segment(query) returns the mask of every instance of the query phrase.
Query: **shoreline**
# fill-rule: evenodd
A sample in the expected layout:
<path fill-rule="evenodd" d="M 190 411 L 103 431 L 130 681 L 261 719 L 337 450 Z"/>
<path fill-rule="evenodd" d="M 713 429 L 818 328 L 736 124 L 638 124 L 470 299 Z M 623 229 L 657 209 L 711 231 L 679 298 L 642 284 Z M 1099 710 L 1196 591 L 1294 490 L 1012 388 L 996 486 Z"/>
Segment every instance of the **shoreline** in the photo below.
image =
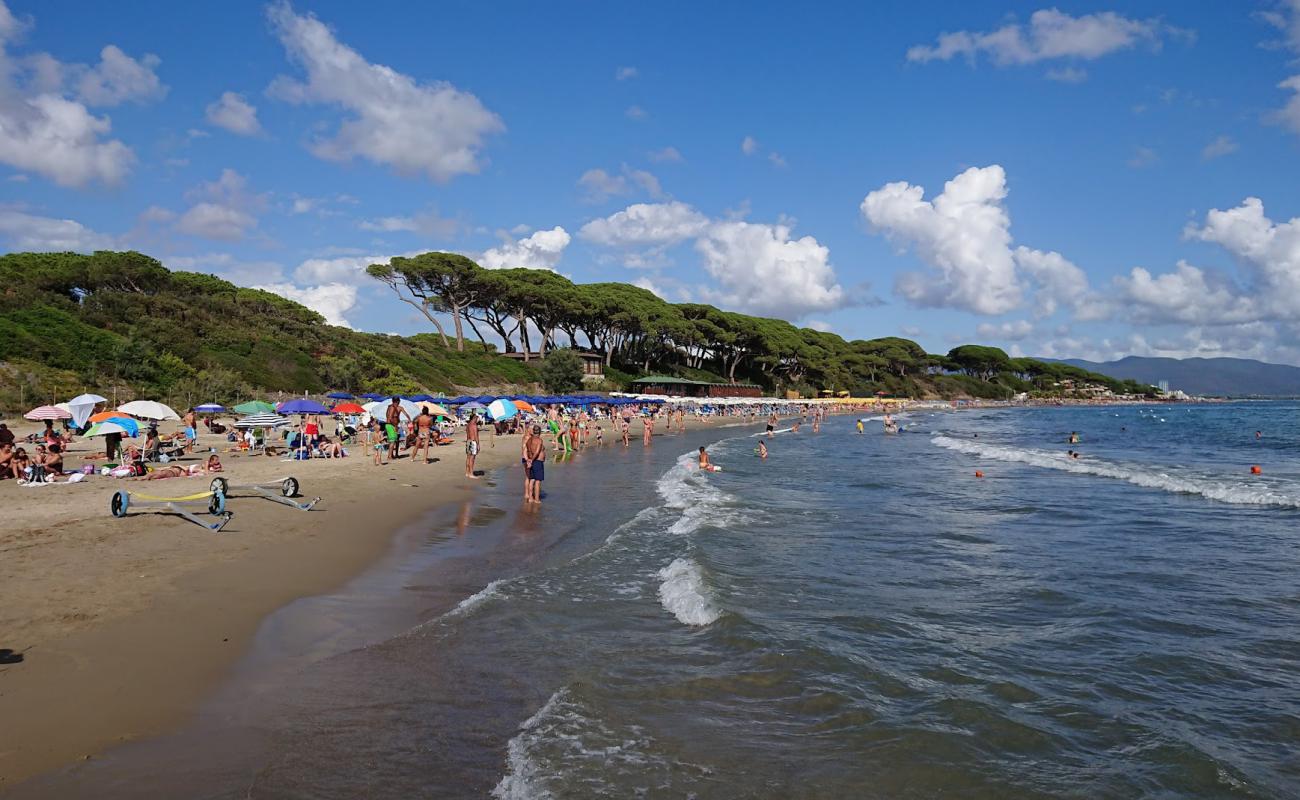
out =
<path fill-rule="evenodd" d="M 8 530 L 0 535 L 0 581 L 5 586 L 0 611 L 1 646 L 23 653 L 22 663 L 0 666 L 0 716 L 16 722 L 0 753 L 0 790 L 123 744 L 183 726 L 246 654 L 263 621 L 292 601 L 337 589 L 391 553 L 400 532 L 435 510 L 471 496 L 480 482 L 464 479 L 461 442 L 438 451 L 439 461 L 426 466 L 403 459 L 386 467 L 373 467 L 360 445 L 349 459 L 283 463 L 267 457 L 224 458 L 231 481 L 270 481 L 289 473 L 301 480 L 303 496 L 324 498 L 314 511 L 304 512 L 252 496 L 227 498 L 235 516 L 221 533 L 212 533 L 176 517 L 145 513 L 117 520 L 108 514 L 108 499 L 119 487 L 172 497 L 207 489 L 207 477 L 129 484 L 96 476 L 81 484 L 26 489 L 6 480 L 0 484 L 0 502 L 11 511 Z M 487 473 L 514 461 L 518 439 L 486 436 L 476 467 Z M 219 438 L 204 434 L 194 456 Z"/>

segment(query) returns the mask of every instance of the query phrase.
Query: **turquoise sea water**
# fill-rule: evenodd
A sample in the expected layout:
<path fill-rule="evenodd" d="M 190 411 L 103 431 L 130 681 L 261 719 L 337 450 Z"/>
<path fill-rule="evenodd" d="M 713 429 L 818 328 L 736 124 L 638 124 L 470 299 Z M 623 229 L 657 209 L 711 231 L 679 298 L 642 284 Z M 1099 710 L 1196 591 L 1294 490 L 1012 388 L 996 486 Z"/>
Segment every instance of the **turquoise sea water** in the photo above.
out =
<path fill-rule="evenodd" d="M 296 675 L 272 718 L 256 723 L 259 744 L 219 777 L 192 778 L 184 759 L 170 760 L 175 796 L 250 797 L 746 798 L 967 797 L 1300 797 L 1300 405 L 1255 404 L 918 412 L 904 417 L 904 433 L 888 437 L 874 419 L 860 436 L 848 416 L 772 438 L 767 461 L 755 457 L 753 427 L 718 428 L 656 438 L 653 448 L 610 448 L 547 467 L 548 501 L 539 513 L 520 510 L 513 471 L 475 501 L 493 513 L 483 527 L 530 554 L 454 607 L 382 642 L 324 660 Z M 704 442 L 723 473 L 695 471 L 692 450 Z"/>

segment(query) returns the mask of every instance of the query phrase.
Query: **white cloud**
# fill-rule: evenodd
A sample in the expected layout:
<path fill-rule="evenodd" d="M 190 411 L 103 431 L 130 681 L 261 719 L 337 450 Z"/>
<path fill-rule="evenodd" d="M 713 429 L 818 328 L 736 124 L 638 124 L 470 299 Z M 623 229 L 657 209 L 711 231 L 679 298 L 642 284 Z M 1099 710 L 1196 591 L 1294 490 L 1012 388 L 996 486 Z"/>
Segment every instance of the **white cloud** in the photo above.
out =
<path fill-rule="evenodd" d="M 624 66 L 617 69 L 615 75 L 616 80 L 622 81 L 632 79 L 638 77 L 639 73 L 637 68 L 632 66 Z"/>
<path fill-rule="evenodd" d="M 163 85 L 154 71 L 161 62 L 156 55 L 147 54 L 138 61 L 132 58 L 114 45 L 107 45 L 102 49 L 100 62 L 93 67 L 75 68 L 70 71 L 76 75 L 76 91 L 79 98 L 89 106 L 115 106 L 128 101 L 140 103 L 165 97 L 168 88 Z"/>
<path fill-rule="evenodd" d="M 242 260 L 224 252 L 209 252 L 194 255 L 165 257 L 163 261 L 169 269 L 195 271 L 218 275 L 238 285 L 246 286 L 260 284 L 284 282 L 283 267 L 278 262 L 263 260 Z"/>
<path fill-rule="evenodd" d="M 1083 270 L 1055 251 L 1045 252 L 1021 246 L 1016 248 L 1013 254 L 1017 267 L 1032 280 L 1036 287 L 1033 295 L 1036 306 L 1035 317 L 1042 318 L 1051 316 L 1063 308 L 1071 310 L 1076 319 L 1087 321 L 1103 319 L 1111 312 L 1107 303 L 1091 290 L 1088 279 Z"/>
<path fill-rule="evenodd" d="M 90 72 L 88 67 L 69 68 L 44 53 L 27 60 L 32 72 L 24 82 L 22 71 L 6 51 L 9 44 L 28 24 L 15 18 L 4 3 L 0 1 L 0 162 L 43 176 L 62 186 L 75 187 L 98 181 L 107 184 L 119 183 L 136 161 L 133 152 L 121 141 L 105 138 L 112 129 L 109 117 L 95 117 L 83 103 L 66 97 L 61 84 L 74 71 Z M 110 84 L 90 87 L 93 94 L 101 87 L 108 94 Z"/>
<path fill-rule="evenodd" d="M 775 152 L 770 152 L 767 157 L 770 163 L 777 168 L 783 168 L 787 167 L 787 163 L 783 156 Z"/>
<path fill-rule="evenodd" d="M 823 332 L 831 332 L 832 328 L 831 324 L 823 320 L 811 319 L 806 322 L 806 327 L 810 328 L 816 331 Z"/>
<path fill-rule="evenodd" d="M 675 147 L 668 146 L 661 149 L 649 152 L 647 155 L 652 161 L 664 163 L 679 163 L 685 160 L 682 155 Z"/>
<path fill-rule="evenodd" d="M 651 204 L 635 204 L 605 218 L 590 221 L 579 230 L 579 237 L 605 246 L 633 247 L 670 245 L 701 235 L 710 221 L 689 205 L 676 200 L 665 203 Z"/>
<path fill-rule="evenodd" d="M 487 136 L 504 130 L 503 122 L 474 96 L 445 82 L 421 83 L 388 67 L 366 61 L 359 53 L 338 41 L 331 30 L 313 15 L 297 16 L 286 1 L 271 5 L 267 13 L 291 60 L 306 72 L 305 83 L 281 75 L 271 86 L 272 94 L 294 104 L 317 104 L 340 107 L 349 115 L 341 122 L 335 135 L 314 141 L 309 149 L 321 159 L 344 162 L 358 157 L 389 166 L 402 175 L 421 174 L 442 183 L 462 174 L 473 174 L 481 170 L 480 154 Z"/>
<path fill-rule="evenodd" d="M 257 117 L 257 109 L 246 101 L 242 95 L 231 91 L 225 91 L 218 100 L 208 105 L 206 109 L 206 118 L 212 124 L 238 135 L 249 136 L 261 133 L 262 129 Z"/>
<path fill-rule="evenodd" d="M 667 299 L 666 293 L 656 284 L 648 278 L 643 276 L 633 281 L 633 285 L 651 292 L 661 299 Z"/>
<path fill-rule="evenodd" d="M 1238 144 L 1230 137 L 1226 135 L 1220 135 L 1207 144 L 1202 150 L 1201 154 L 1202 160 L 1210 160 L 1224 156 L 1236 152 L 1239 148 Z"/>
<path fill-rule="evenodd" d="M 272 283 L 252 287 L 277 294 L 300 303 L 320 313 L 329 324 L 352 328 L 345 315 L 356 305 L 358 287 L 339 283 L 331 283 L 315 286 L 299 287 L 289 283 Z"/>
<path fill-rule="evenodd" d="M 904 182 L 889 183 L 867 195 L 859 208 L 867 223 L 894 241 L 914 246 L 920 259 L 938 270 L 938 274 L 902 273 L 896 281 L 895 291 L 915 305 L 959 308 L 983 314 L 1001 314 L 1018 307 L 1023 296 L 1010 249 L 1009 217 L 1001 204 L 1007 193 L 1004 170 L 997 165 L 982 168 L 970 168 L 946 183 L 943 192 L 931 202 L 924 199 L 924 188 Z"/>
<path fill-rule="evenodd" d="M 1289 90 L 1293 93 L 1284 106 L 1271 114 L 1270 119 L 1276 123 L 1282 125 L 1294 133 L 1300 134 L 1300 74 L 1288 78 L 1278 84 L 1278 88 Z"/>
<path fill-rule="evenodd" d="M 743 154 L 749 156 L 756 154 L 760 148 L 758 141 L 754 137 L 746 135 L 742 140 L 740 147 Z"/>
<path fill-rule="evenodd" d="M 176 222 L 176 228 L 182 233 L 211 239 L 232 241 L 241 239 L 258 225 L 256 214 L 266 206 L 266 196 L 249 191 L 247 178 L 230 169 L 225 169 L 217 181 L 202 184 L 186 196 L 195 202 Z"/>
<path fill-rule="evenodd" d="M 625 116 L 630 119 L 635 120 L 642 120 L 648 117 L 648 112 L 639 106 L 634 105 L 629 107 L 625 111 Z"/>
<path fill-rule="evenodd" d="M 431 208 L 410 216 L 392 216 L 360 221 L 359 226 L 362 230 L 381 232 L 407 232 L 435 238 L 452 238 L 459 230 L 462 224 L 459 220 L 441 216 L 436 208 Z"/>
<path fill-rule="evenodd" d="M 705 269 L 722 287 L 721 291 L 701 292 L 730 307 L 755 314 L 797 317 L 809 312 L 841 308 L 849 302 L 846 293 L 838 283 L 829 259 L 829 249 L 810 236 L 791 240 L 789 227 L 782 224 L 761 224 L 736 221 L 719 221 L 709 226 L 705 235 L 696 241 L 696 248 L 703 257 Z"/>
<path fill-rule="evenodd" d="M 93 231 L 75 220 L 34 215 L 13 209 L 0 208 L 0 233 L 13 251 L 62 251 L 91 252 L 102 249 L 111 249 L 117 246 L 113 237 Z"/>
<path fill-rule="evenodd" d="M 485 251 L 478 260 L 479 265 L 491 269 L 521 267 L 552 270 L 556 267 L 571 240 L 569 233 L 563 227 L 557 226 L 553 229 L 536 231 L 530 235 Z"/>
<path fill-rule="evenodd" d="M 1087 70 L 1081 68 L 1071 67 L 1049 69 L 1045 74 L 1046 78 L 1057 82 L 1073 84 L 1078 84 L 1086 81 L 1088 76 Z"/>
<path fill-rule="evenodd" d="M 365 270 L 369 265 L 378 263 L 386 264 L 391 260 L 392 255 L 351 255 L 329 258 L 309 258 L 299 264 L 293 272 L 294 280 L 301 284 L 325 284 L 332 283 L 359 284 L 366 280 Z M 412 252 L 403 255 L 410 256 L 416 254 Z"/>
<path fill-rule="evenodd" d="M 937 60 L 945 61 L 961 56 L 973 61 L 982 53 L 998 65 L 1025 65 L 1053 59 L 1093 60 L 1144 42 L 1158 48 L 1163 34 L 1183 35 L 1187 33 L 1164 25 L 1157 19 L 1139 20 L 1127 18 L 1114 12 L 1103 12 L 1075 17 L 1053 8 L 1039 10 L 1032 14 L 1027 28 L 1019 23 L 1011 23 L 990 32 L 959 31 L 941 34 L 934 46 L 920 45 L 909 48 L 906 55 L 909 61 L 924 63 Z"/>
<path fill-rule="evenodd" d="M 665 196 L 658 178 L 648 171 L 632 169 L 624 163 L 620 174 L 612 174 L 603 169 L 598 168 L 586 170 L 576 183 L 583 192 L 583 201 L 591 203 L 603 202 L 614 196 L 624 196 L 640 191 L 655 199 L 660 199 Z"/>
<path fill-rule="evenodd" d="M 977 326 L 977 335 L 982 338 L 1010 341 L 1020 341 L 1031 335 L 1034 331 L 1033 325 L 1028 320 L 1016 320 L 998 324 L 982 323 Z"/>

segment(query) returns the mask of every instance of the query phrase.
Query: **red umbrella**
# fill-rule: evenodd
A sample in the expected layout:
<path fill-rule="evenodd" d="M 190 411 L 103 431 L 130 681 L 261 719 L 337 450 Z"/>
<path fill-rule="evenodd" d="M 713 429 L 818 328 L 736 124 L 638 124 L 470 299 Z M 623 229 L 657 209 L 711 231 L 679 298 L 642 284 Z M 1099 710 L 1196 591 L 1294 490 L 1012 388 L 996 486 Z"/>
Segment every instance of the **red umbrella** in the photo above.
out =
<path fill-rule="evenodd" d="M 363 414 L 367 412 L 364 407 L 352 402 L 345 402 L 335 405 L 331 410 L 333 414 Z"/>

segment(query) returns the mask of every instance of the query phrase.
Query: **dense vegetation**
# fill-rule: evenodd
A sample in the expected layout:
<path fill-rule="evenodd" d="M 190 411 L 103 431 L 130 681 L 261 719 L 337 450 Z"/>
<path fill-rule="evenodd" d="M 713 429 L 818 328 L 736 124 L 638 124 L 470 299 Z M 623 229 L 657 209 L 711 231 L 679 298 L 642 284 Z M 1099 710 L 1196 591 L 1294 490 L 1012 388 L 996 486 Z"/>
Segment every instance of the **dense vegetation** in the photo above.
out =
<path fill-rule="evenodd" d="M 861 396 L 881 391 L 908 396 L 966 396 L 1002 398 L 1016 391 L 1059 393 L 1061 380 L 1100 383 L 1118 392 L 1141 391 L 1136 384 L 1117 381 L 1064 364 L 1010 358 L 999 349 L 965 345 L 943 356 L 928 355 L 917 343 L 899 338 L 846 341 L 839 336 L 697 304 L 671 304 L 640 288 L 618 283 L 576 284 L 553 272 L 526 269 L 486 270 L 460 255 L 432 253 L 371 268 L 369 272 L 427 315 L 437 332 L 406 337 L 364 333 L 326 324 L 318 313 L 272 293 L 239 287 L 210 275 L 169 271 L 156 260 L 136 252 L 22 253 L 0 256 L 0 407 L 13 409 L 89 391 L 158 397 L 180 405 L 205 401 L 225 402 L 267 392 L 433 392 L 529 385 L 539 378 L 532 366 L 497 356 L 490 335 L 509 352 L 550 351 L 567 344 L 603 354 L 610 386 L 617 388 L 639 374 L 666 372 L 698 380 L 756 382 L 772 390 L 843 390 Z M 452 320 L 452 338 L 440 328 L 443 318 Z"/>
<path fill-rule="evenodd" d="M 795 390 L 807 395 L 817 390 L 844 391 L 863 397 L 879 391 L 912 397 L 932 395 L 1006 398 L 1015 393 L 1059 394 L 1073 391 L 1075 385 L 1098 384 L 1118 394 L 1145 394 L 1149 387 L 1110 378 L 1061 363 L 1010 357 L 999 348 L 965 345 L 943 356 L 929 355 L 915 342 L 897 337 L 848 341 L 833 333 L 797 327 L 786 321 L 728 312 L 706 304 L 666 302 L 648 290 L 621 283 L 576 284 L 555 272 L 525 269 L 487 270 L 462 255 L 436 252 L 370 266 L 368 272 L 428 318 L 449 350 L 453 349 L 439 317 L 452 318 L 456 352 L 466 348 L 466 326 L 486 348 L 486 332 L 502 342 L 506 352 L 532 352 L 531 332 L 541 336 L 536 345 L 542 351 L 567 344 L 603 355 L 607 366 L 629 374 L 653 372 L 721 382 L 752 382 L 774 390 Z"/>

